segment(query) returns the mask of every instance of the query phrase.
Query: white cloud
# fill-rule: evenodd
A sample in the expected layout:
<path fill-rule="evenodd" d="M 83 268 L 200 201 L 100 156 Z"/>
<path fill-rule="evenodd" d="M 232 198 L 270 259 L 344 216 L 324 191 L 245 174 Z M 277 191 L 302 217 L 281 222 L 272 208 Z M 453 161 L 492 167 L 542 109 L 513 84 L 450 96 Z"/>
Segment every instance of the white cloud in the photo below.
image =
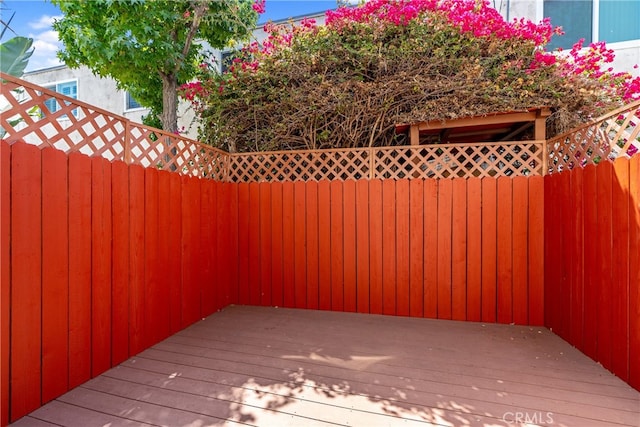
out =
<path fill-rule="evenodd" d="M 52 30 L 48 30 L 37 34 L 29 34 L 29 37 L 34 39 L 33 48 L 34 46 L 34 52 L 29 61 L 27 71 L 36 70 L 56 66 L 62 64 L 56 56 L 57 51 L 62 48 L 62 43 L 59 42 L 57 32 Z"/>
<path fill-rule="evenodd" d="M 52 26 L 54 19 L 59 19 L 63 16 L 56 16 L 42 15 L 38 20 L 29 22 L 29 27 L 35 30 L 50 29 Z"/>

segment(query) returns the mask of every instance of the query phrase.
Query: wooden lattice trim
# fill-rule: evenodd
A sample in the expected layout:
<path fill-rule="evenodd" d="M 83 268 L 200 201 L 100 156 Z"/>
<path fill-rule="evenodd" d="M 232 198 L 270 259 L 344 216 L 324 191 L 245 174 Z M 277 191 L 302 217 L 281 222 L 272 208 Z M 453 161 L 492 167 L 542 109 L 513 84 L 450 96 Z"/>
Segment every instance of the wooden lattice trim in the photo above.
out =
<path fill-rule="evenodd" d="M 614 160 L 619 157 L 631 157 L 640 152 L 640 101 L 636 101 L 569 132 L 550 139 L 547 143 L 548 173 L 558 172 L 579 166 L 583 167 L 589 164 L 596 164 L 605 159 Z"/>
<path fill-rule="evenodd" d="M 65 152 L 79 152 L 91 156 L 100 156 L 112 160 L 119 160 L 148 167 L 155 167 L 184 174 L 226 181 L 229 154 L 196 141 L 139 124 L 88 104 L 8 75 L 1 74 L 2 88 L 0 103 L 3 107 L 0 119 L 0 137 L 10 143 L 22 141 L 42 147 L 52 146 Z M 48 110 L 47 103 L 56 102 L 56 112 Z"/>

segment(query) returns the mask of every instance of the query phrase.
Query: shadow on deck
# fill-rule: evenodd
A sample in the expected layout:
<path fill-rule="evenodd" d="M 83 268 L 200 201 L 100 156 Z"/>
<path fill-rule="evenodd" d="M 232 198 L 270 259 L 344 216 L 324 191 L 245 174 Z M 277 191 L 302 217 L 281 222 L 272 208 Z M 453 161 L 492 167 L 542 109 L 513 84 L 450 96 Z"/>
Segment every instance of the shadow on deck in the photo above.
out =
<path fill-rule="evenodd" d="M 489 324 L 332 312 L 232 305 L 178 333 L 22 418 L 13 426 L 108 426 L 135 425 L 198 426 L 241 424 L 268 426 L 354 425 L 359 426 L 451 426 L 551 425 L 556 426 L 638 426 L 640 419 L 640 393 L 545 328 Z"/>

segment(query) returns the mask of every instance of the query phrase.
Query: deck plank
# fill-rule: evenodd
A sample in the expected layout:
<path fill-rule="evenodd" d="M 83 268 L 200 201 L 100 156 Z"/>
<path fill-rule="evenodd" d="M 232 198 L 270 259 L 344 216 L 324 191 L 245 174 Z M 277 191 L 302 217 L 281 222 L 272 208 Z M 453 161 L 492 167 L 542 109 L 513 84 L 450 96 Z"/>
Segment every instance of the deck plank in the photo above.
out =
<path fill-rule="evenodd" d="M 33 412 L 14 425 L 100 426 L 105 425 L 234 425 L 279 426 L 338 425 L 397 426 L 516 425 L 516 414 L 529 417 L 529 425 L 602 426 L 638 426 L 640 415 L 639 393 L 545 328 L 307 310 L 244 306 L 231 306 L 174 335 Z"/>

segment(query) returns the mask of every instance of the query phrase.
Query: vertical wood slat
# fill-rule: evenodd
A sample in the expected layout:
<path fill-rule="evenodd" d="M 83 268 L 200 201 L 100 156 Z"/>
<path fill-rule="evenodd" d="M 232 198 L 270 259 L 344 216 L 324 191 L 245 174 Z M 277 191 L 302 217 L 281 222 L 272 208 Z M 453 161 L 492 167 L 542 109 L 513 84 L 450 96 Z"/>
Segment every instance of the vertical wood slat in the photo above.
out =
<path fill-rule="evenodd" d="M 158 232 L 157 265 L 154 267 L 159 270 L 158 283 L 158 288 L 159 292 L 157 296 L 158 306 L 154 311 L 159 317 L 154 319 L 158 325 L 158 332 L 157 339 L 161 340 L 172 334 L 171 314 L 172 306 L 171 294 L 174 292 L 173 287 L 172 280 L 176 280 L 175 264 L 174 257 L 177 257 L 177 251 L 173 249 L 181 246 L 177 241 L 173 247 L 170 243 L 172 239 L 170 235 L 180 230 L 174 230 L 172 222 L 172 217 L 173 213 L 170 205 L 177 202 L 167 196 L 171 196 L 171 178 L 174 174 L 167 171 L 158 171 L 157 178 L 158 197 L 157 202 L 157 224 Z"/>
<path fill-rule="evenodd" d="M 423 295 L 423 316 L 429 318 L 436 318 L 438 315 L 438 236 L 439 232 L 438 221 L 438 181 L 434 180 L 429 180 L 424 182 L 424 202 L 423 206 L 424 210 L 424 241 L 423 245 L 424 261 L 423 282 L 424 286 Z"/>
<path fill-rule="evenodd" d="M 329 181 L 320 181 L 318 184 L 318 225 L 319 229 L 318 250 L 318 286 L 319 288 L 318 293 L 319 297 L 318 306 L 321 310 L 331 310 L 331 276 L 332 278 L 331 266 L 331 190 Z"/>
<path fill-rule="evenodd" d="M 596 193 L 596 184 L 597 180 L 596 169 L 595 165 L 588 165 L 584 170 L 583 179 L 584 177 L 584 198 L 585 202 L 584 209 L 584 264 L 585 268 L 584 273 L 584 311 L 585 315 L 583 327 L 583 352 L 588 356 L 595 359 L 597 355 L 597 316 L 587 314 L 591 313 L 597 313 L 598 309 L 598 296 L 597 291 L 598 279 L 597 233 L 593 232 L 599 228 L 597 203 L 587 203 L 588 199 Z M 549 284 L 546 280 L 545 287 L 545 293 Z"/>
<path fill-rule="evenodd" d="M 377 314 L 382 314 L 383 310 L 383 237 L 382 232 L 383 226 L 382 205 L 383 201 L 382 196 L 382 181 L 377 179 L 369 180 L 369 241 L 370 245 L 369 260 L 370 268 L 369 301 L 370 313 Z"/>
<path fill-rule="evenodd" d="M 319 305 L 319 234 L 326 231 L 319 229 L 318 214 L 318 187 L 316 182 L 308 182 L 306 190 L 306 203 L 305 207 L 306 215 L 306 270 L 307 274 L 306 279 L 307 286 L 306 297 L 306 308 L 313 309 L 318 309 Z"/>
<path fill-rule="evenodd" d="M 249 224 L 250 220 L 249 199 L 249 184 L 242 183 L 238 185 L 238 277 L 238 304 L 249 304 L 250 300 L 249 268 Z"/>
<path fill-rule="evenodd" d="M 248 281 L 249 295 L 248 304 L 255 305 L 260 305 L 260 293 L 261 289 L 260 270 L 260 184 L 256 182 L 249 183 L 249 197 L 248 214 L 249 218 L 248 229 Z"/>
<path fill-rule="evenodd" d="M 453 184 L 451 180 L 444 180 L 438 182 L 437 231 L 438 229 L 437 250 L 437 318 L 442 319 L 452 319 L 452 285 L 451 281 L 452 275 L 451 267 L 452 245 L 452 194 Z"/>
<path fill-rule="evenodd" d="M 144 184 L 144 169 L 136 165 L 132 165 L 129 169 L 129 229 L 130 235 L 129 248 L 129 347 L 131 355 L 136 354 L 144 349 L 144 342 L 146 331 L 144 322 L 145 318 L 145 292 L 144 282 L 145 272 L 144 257 L 145 253 L 144 196 L 145 189 Z"/>
<path fill-rule="evenodd" d="M 396 196 L 396 183 L 392 180 L 386 180 L 382 182 L 382 314 L 391 315 L 396 315 L 396 300 L 397 294 L 396 271 L 397 264 L 396 257 Z"/>
<path fill-rule="evenodd" d="M 630 268 L 629 275 L 629 323 L 628 327 L 629 333 L 629 358 L 628 362 L 629 370 L 629 384 L 637 390 L 640 390 L 640 156 L 637 155 L 631 159 L 629 167 L 629 195 L 630 199 L 629 210 L 630 221 L 629 244 L 629 251 L 630 257 L 629 264 Z"/>
<path fill-rule="evenodd" d="M 201 304 L 203 317 L 210 315 L 215 311 L 216 293 L 214 286 L 215 278 L 214 256 L 215 250 L 215 208 L 216 204 L 214 183 L 210 181 L 202 181 L 200 195 L 201 199 L 200 210 L 201 223 L 199 236 L 200 244 L 199 256 L 200 260 L 198 268 L 200 270 L 201 284 Z"/>
<path fill-rule="evenodd" d="M 466 320 L 473 321 L 481 321 L 482 283 L 482 181 L 478 179 L 468 180 L 467 195 L 467 271 L 466 283 L 467 285 Z"/>
<path fill-rule="evenodd" d="M 331 237 L 331 311 L 344 311 L 344 234 L 343 211 L 343 187 L 342 182 L 336 181 L 332 181 L 330 185 L 331 203 L 331 225 L 329 233 Z"/>
<path fill-rule="evenodd" d="M 497 182 L 495 179 L 483 178 L 482 181 L 482 252 L 482 285 L 481 320 L 485 322 L 496 322 L 497 318 L 496 304 L 497 300 L 497 289 L 496 285 L 497 275 L 497 257 L 496 253 L 497 241 Z"/>
<path fill-rule="evenodd" d="M 46 403 L 68 390 L 69 363 L 68 358 L 68 335 L 69 327 L 68 320 L 69 278 L 68 187 L 68 170 L 67 157 L 64 152 L 49 147 L 42 150 L 42 316 L 43 320 L 42 325 L 42 403 Z"/>
<path fill-rule="evenodd" d="M 271 292 L 272 290 L 271 303 L 277 307 L 283 305 L 283 264 L 284 260 L 283 253 L 283 208 L 282 183 L 272 183 L 271 194 L 272 198 L 271 203 L 271 234 L 271 258 L 272 262 L 271 269 Z"/>
<path fill-rule="evenodd" d="M 409 315 L 413 317 L 423 317 L 424 313 L 424 223 L 424 181 L 418 180 L 410 180 L 409 185 L 409 252 Z"/>
<path fill-rule="evenodd" d="M 269 306 L 272 304 L 271 261 L 272 254 L 271 249 L 271 241 L 272 237 L 271 230 L 272 223 L 271 210 L 271 186 L 267 183 L 261 183 L 259 189 L 259 217 L 260 235 L 259 239 L 260 245 L 260 261 L 259 265 L 260 271 L 260 305 Z"/>
<path fill-rule="evenodd" d="M 295 308 L 306 308 L 307 290 L 306 273 L 306 186 L 304 182 L 296 182 L 294 185 L 294 260 L 294 288 L 292 298 Z"/>
<path fill-rule="evenodd" d="M 520 325 L 529 325 L 528 306 L 528 262 L 529 256 L 528 251 L 529 197 L 528 178 L 524 177 L 516 177 L 512 179 L 513 189 L 513 214 L 512 249 L 512 264 L 513 278 L 512 283 L 513 319 L 513 323 Z"/>
<path fill-rule="evenodd" d="M 452 306 L 452 320 L 466 320 L 467 316 L 467 204 L 467 180 L 457 179 L 453 181 L 452 193 L 451 230 L 452 239 L 451 260 L 451 284 Z"/>
<path fill-rule="evenodd" d="M 11 217 L 11 147 L 4 141 L 0 141 L 0 425 L 8 425 L 10 416 L 9 412 L 10 404 L 9 394 L 10 372 L 9 366 L 10 350 L 10 296 L 11 278 L 10 239 Z"/>
<path fill-rule="evenodd" d="M 571 179 L 570 188 L 571 193 L 569 210 L 571 214 L 571 220 L 567 227 L 571 226 L 570 241 L 566 245 L 571 257 L 570 275 L 571 279 L 571 286 L 570 293 L 571 297 L 570 314 L 570 321 L 568 333 L 569 340 L 578 348 L 582 348 L 582 334 L 584 318 L 583 304 L 584 298 L 584 270 L 583 247 L 584 242 L 583 237 L 583 219 L 584 215 L 583 206 L 583 179 L 582 168 L 574 168 L 567 179 Z"/>
<path fill-rule="evenodd" d="M 556 248 L 557 246 L 556 258 L 560 264 L 556 274 L 559 274 L 558 283 L 557 296 L 554 302 L 555 307 L 567 307 L 563 310 L 555 310 L 556 322 L 555 332 L 560 336 L 567 339 L 569 331 L 570 305 L 570 298 L 571 278 L 567 273 L 567 268 L 572 262 L 569 246 L 572 224 L 569 199 L 567 196 L 557 201 L 558 209 L 557 215 L 555 216 L 558 229 L 556 235 Z M 564 175 L 559 178 L 558 185 L 558 194 L 567 194 L 571 191 L 569 175 Z"/>
<path fill-rule="evenodd" d="M 544 265 L 545 220 L 544 216 L 545 206 L 544 181 L 543 177 L 533 177 L 529 179 L 529 222 L 528 226 L 529 238 L 528 280 L 529 282 L 528 292 L 529 316 L 529 324 L 535 326 L 544 326 Z"/>
<path fill-rule="evenodd" d="M 409 258 L 410 252 L 410 196 L 409 181 L 405 179 L 396 181 L 396 198 L 395 202 L 396 210 L 395 234 L 396 248 L 396 315 L 405 316 L 409 316 L 410 312 L 410 262 Z"/>
<path fill-rule="evenodd" d="M 41 152 L 37 147 L 24 144 L 14 146 L 12 150 L 11 213 L 11 315 L 10 350 L 11 356 L 10 391 L 12 395 L 10 412 L 12 419 L 16 419 L 38 408 L 41 403 L 41 351 L 42 323 L 41 254 Z"/>
<path fill-rule="evenodd" d="M 282 234 L 283 242 L 283 307 L 295 308 L 295 272 L 294 268 L 295 252 L 295 230 L 294 213 L 295 207 L 294 190 L 294 186 L 292 182 L 284 182 L 282 189 L 282 214 L 283 230 Z"/>
<path fill-rule="evenodd" d="M 349 180 L 343 183 L 343 236 L 344 241 L 343 250 L 344 271 L 343 275 L 344 289 L 344 310 L 350 312 L 355 312 L 357 305 L 357 279 L 356 272 L 357 268 L 356 259 L 356 192 L 355 181 Z"/>
<path fill-rule="evenodd" d="M 513 293 L 513 282 L 512 251 L 513 219 L 512 214 L 513 202 L 512 198 L 513 194 L 512 180 L 507 177 L 499 177 L 497 181 L 497 258 L 496 262 L 497 266 L 497 319 L 498 323 L 511 323 L 513 318 L 513 307 L 512 303 Z"/>
<path fill-rule="evenodd" d="M 611 255 L 612 243 L 612 182 L 613 168 L 611 162 L 606 161 L 598 165 L 597 170 L 598 177 L 597 184 L 598 216 L 598 242 L 596 250 L 598 261 L 597 276 L 598 280 L 597 284 L 599 289 L 598 295 L 597 344 L 597 360 L 606 368 L 611 370 L 611 348 L 612 344 L 611 329 L 613 310 L 612 303 L 612 287 L 603 285 L 612 283 Z"/>
<path fill-rule="evenodd" d="M 369 267 L 370 263 L 369 256 L 369 188 L 368 181 L 364 180 L 360 180 L 356 182 L 356 235 L 357 245 L 356 249 L 357 304 L 357 311 L 360 313 L 369 313 L 370 309 L 369 294 L 370 272 Z"/>
<path fill-rule="evenodd" d="M 168 294 L 169 314 L 169 325 L 170 333 L 174 333 L 180 330 L 182 322 L 181 303 L 182 261 L 182 251 L 180 250 L 182 243 L 182 193 L 181 189 L 182 183 L 180 176 L 176 174 L 169 174 L 169 198 L 164 204 L 164 209 L 169 211 L 169 220 L 166 238 L 166 242 L 170 256 L 167 265 L 167 272 L 169 284 Z"/>

